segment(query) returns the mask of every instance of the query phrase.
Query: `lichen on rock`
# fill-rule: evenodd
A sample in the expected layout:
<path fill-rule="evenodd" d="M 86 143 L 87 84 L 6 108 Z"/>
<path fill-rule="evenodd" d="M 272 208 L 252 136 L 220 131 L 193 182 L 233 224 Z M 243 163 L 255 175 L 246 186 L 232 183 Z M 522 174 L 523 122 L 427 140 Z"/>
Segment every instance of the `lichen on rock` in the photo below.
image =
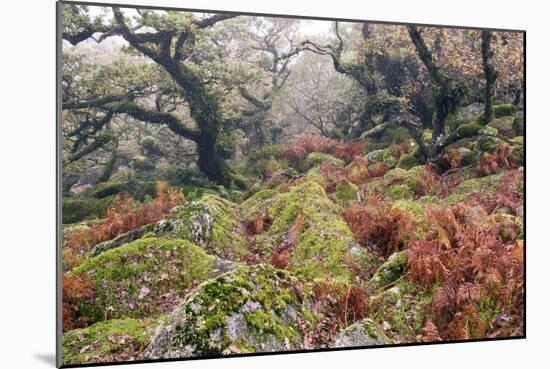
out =
<path fill-rule="evenodd" d="M 353 347 L 370 346 L 383 345 L 392 343 L 389 339 L 371 318 L 367 318 L 355 323 L 341 331 L 337 336 L 333 347 Z"/>
<path fill-rule="evenodd" d="M 286 271 L 280 270 L 266 264 L 257 265 L 242 267 L 204 283 L 187 296 L 166 322 L 140 358 L 145 359 L 174 358 L 255 352 L 268 352 L 301 349 L 303 341 L 303 334 L 298 321 L 314 324 L 315 315 L 312 311 L 311 290 L 303 281 Z"/>
<path fill-rule="evenodd" d="M 246 241 L 244 237 L 244 229 L 240 221 L 236 204 L 230 201 L 215 195 L 206 193 L 200 198 L 176 209 L 164 220 L 157 223 L 154 233 L 159 236 L 190 240 L 202 247 L 208 252 L 224 259 L 242 259 L 247 253 Z"/>

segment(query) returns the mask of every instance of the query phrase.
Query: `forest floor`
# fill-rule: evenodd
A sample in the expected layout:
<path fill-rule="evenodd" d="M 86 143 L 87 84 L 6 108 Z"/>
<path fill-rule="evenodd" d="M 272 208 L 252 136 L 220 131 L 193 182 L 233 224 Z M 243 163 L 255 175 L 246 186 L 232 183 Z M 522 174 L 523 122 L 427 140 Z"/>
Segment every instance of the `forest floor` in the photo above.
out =
<path fill-rule="evenodd" d="M 64 201 L 64 215 L 70 224 L 63 225 L 63 326 L 63 360 L 64 364 L 235 354 L 244 353 L 471 339 L 523 335 L 523 234 L 524 208 L 523 137 L 497 138 L 491 126 L 486 133 L 447 150 L 448 169 L 442 174 L 416 160 L 412 141 L 378 147 L 361 144 L 346 144 L 314 136 L 301 136 L 291 144 L 265 147 L 251 155 L 244 171 L 262 177 L 245 193 L 219 188 L 189 188 L 183 193 L 159 181 L 154 198 L 142 203 L 123 193 L 120 183 L 94 187 L 95 197 Z"/>

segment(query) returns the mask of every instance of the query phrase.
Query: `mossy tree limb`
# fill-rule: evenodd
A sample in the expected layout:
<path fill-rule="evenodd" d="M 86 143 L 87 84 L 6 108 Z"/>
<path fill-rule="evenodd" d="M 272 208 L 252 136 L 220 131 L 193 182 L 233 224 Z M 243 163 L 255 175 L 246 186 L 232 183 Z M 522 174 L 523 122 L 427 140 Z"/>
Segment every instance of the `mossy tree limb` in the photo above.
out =
<path fill-rule="evenodd" d="M 116 103 L 108 110 L 120 113 L 126 113 L 137 119 L 157 123 L 165 124 L 175 133 L 196 142 L 199 157 L 198 166 L 210 179 L 220 184 L 228 186 L 234 182 L 240 187 L 245 186 L 241 179 L 230 170 L 225 161 L 223 150 L 218 141 L 218 137 L 224 123 L 223 114 L 220 101 L 217 96 L 201 79 L 196 71 L 182 61 L 187 53 L 194 48 L 195 35 L 199 30 L 210 27 L 223 20 L 235 17 L 235 15 L 216 15 L 202 20 L 192 19 L 192 25 L 184 30 L 175 30 L 168 26 L 159 28 L 156 32 L 142 32 L 138 33 L 128 25 L 122 11 L 117 7 L 113 7 L 114 21 L 109 30 L 104 26 L 89 22 L 83 28 L 94 28 L 94 32 L 75 35 L 67 31 L 63 32 L 63 37 L 74 44 L 83 41 L 97 32 L 103 33 L 96 41 L 100 41 L 108 37 L 117 35 L 122 37 L 135 49 L 152 60 L 164 69 L 181 89 L 180 93 L 187 103 L 190 115 L 197 124 L 197 130 L 187 128 L 172 114 L 147 110 L 137 105 L 132 99 L 108 96 L 104 97 L 101 101 L 91 101 L 90 107 L 100 103 L 104 108 L 107 104 Z M 71 108 L 86 107 L 82 102 L 64 104 L 64 108 Z"/>

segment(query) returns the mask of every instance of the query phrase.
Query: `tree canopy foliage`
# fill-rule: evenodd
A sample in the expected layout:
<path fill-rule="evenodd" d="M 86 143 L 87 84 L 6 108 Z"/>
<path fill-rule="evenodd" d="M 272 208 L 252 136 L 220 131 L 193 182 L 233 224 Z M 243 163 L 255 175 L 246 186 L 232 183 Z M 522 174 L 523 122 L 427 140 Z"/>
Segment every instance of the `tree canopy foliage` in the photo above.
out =
<path fill-rule="evenodd" d="M 164 154 L 176 154 L 182 158 L 195 156 L 198 169 L 214 182 L 228 186 L 246 187 L 245 181 L 227 162 L 255 148 L 286 140 L 294 134 L 293 129 L 317 132 L 324 136 L 348 141 L 379 135 L 384 131 L 405 127 L 421 149 L 418 159 L 439 163 L 445 147 L 466 136 L 447 123 L 458 108 L 476 102 L 485 103 L 487 108 L 478 130 L 469 130 L 466 135 L 477 135 L 482 126 L 490 121 L 494 101 L 520 104 L 523 84 L 522 35 L 517 33 L 377 24 L 335 22 L 321 34 L 308 33 L 303 21 L 290 19 L 237 16 L 233 14 L 198 14 L 186 12 L 145 10 L 112 7 L 92 12 L 83 5 L 65 5 L 63 9 L 64 29 L 62 38 L 75 47 L 67 47 L 63 57 L 63 101 L 66 159 L 68 166 L 85 159 L 103 163 L 108 175 L 111 161 L 106 158 L 120 145 L 121 135 L 142 126 L 145 133 L 176 145 Z M 107 60 L 100 53 L 106 43 L 113 49 Z M 421 139 L 426 130 L 431 131 L 431 142 Z"/>

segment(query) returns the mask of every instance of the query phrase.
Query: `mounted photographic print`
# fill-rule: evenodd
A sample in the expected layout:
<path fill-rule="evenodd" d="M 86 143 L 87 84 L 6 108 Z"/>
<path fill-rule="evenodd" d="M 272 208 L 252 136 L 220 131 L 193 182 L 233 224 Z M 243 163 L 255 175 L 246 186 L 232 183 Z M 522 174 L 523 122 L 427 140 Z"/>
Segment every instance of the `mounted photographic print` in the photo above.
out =
<path fill-rule="evenodd" d="M 72 2 L 58 2 L 58 365 L 71 366 L 188 359 L 515 338 L 525 338 L 524 236 L 525 189 L 525 32 L 357 20 Z"/>

